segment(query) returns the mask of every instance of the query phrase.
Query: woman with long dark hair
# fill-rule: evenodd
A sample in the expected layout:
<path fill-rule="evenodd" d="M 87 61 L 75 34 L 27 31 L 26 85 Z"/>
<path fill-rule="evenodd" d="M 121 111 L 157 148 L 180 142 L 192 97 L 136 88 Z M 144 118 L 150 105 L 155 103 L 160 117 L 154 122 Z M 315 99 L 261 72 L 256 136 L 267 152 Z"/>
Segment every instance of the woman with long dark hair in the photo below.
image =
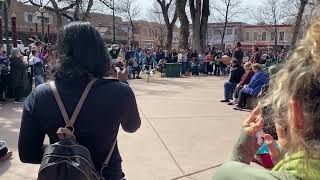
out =
<path fill-rule="evenodd" d="M 59 42 L 56 53 L 56 63 L 55 72 L 52 76 L 58 92 L 64 105 L 68 115 L 71 116 L 86 86 L 93 78 L 97 79 L 91 88 L 73 128 L 75 136 L 79 144 L 87 148 L 90 152 L 95 168 L 99 170 L 106 158 L 116 139 L 120 124 L 125 131 L 132 133 L 136 131 L 140 126 L 141 122 L 134 94 L 129 86 L 116 80 L 108 79 L 103 78 L 109 70 L 110 60 L 106 53 L 103 41 L 98 31 L 93 28 L 89 23 L 79 22 L 74 22 L 65 26 Z M 33 91 L 26 100 L 23 112 L 19 140 L 19 153 L 21 161 L 25 163 L 40 163 L 43 155 L 43 142 L 45 135 L 48 135 L 51 144 L 59 141 L 60 136 L 58 137 L 56 133 L 60 127 L 65 127 L 65 123 L 63 119 L 56 100 L 50 85 L 46 84 L 42 84 Z M 121 166 L 121 157 L 116 143 L 108 167 L 103 170 L 102 174 L 105 179 L 117 180 L 124 179 L 124 175 Z"/>

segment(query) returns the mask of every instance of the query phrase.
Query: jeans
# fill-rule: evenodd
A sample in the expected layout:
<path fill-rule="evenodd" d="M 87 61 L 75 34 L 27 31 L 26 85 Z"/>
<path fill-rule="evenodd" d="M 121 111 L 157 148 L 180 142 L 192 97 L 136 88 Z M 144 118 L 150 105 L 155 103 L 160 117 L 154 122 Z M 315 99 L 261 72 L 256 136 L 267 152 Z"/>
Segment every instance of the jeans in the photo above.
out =
<path fill-rule="evenodd" d="M 247 100 L 249 96 L 252 96 L 249 94 L 244 92 L 244 89 L 242 89 L 241 91 L 240 89 L 239 96 L 239 101 L 238 105 L 241 109 L 242 108 L 246 107 L 247 103 Z"/>
<path fill-rule="evenodd" d="M 181 74 L 184 75 L 185 75 L 187 68 L 188 62 L 182 62 L 182 64 L 181 68 L 182 66 L 181 70 Z"/>
<path fill-rule="evenodd" d="M 34 76 L 35 80 L 35 85 L 36 87 L 40 85 L 46 83 L 44 81 L 44 77 L 41 75 L 36 75 Z"/>
<path fill-rule="evenodd" d="M 214 74 L 215 75 L 219 76 L 220 74 L 220 65 L 215 65 Z"/>
<path fill-rule="evenodd" d="M 235 89 L 237 85 L 233 83 L 229 82 L 226 82 L 224 85 L 224 92 L 225 100 L 231 100 L 233 99 L 233 95 L 234 89 Z"/>

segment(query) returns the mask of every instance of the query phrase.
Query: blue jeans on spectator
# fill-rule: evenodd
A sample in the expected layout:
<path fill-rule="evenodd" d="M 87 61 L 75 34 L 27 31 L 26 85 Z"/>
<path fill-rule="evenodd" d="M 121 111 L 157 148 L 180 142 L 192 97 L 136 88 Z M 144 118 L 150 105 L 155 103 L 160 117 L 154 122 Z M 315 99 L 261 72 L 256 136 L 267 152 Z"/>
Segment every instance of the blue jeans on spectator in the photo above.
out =
<path fill-rule="evenodd" d="M 36 87 L 40 85 L 46 83 L 44 81 L 44 77 L 41 75 L 35 75 L 34 77 L 35 81 L 35 85 Z"/>
<path fill-rule="evenodd" d="M 233 94 L 235 87 L 236 89 L 237 84 L 232 83 L 230 82 L 226 82 L 224 85 L 224 92 L 225 100 L 232 100 L 233 98 Z"/>
<path fill-rule="evenodd" d="M 188 63 L 189 62 L 182 62 L 182 64 L 181 68 L 182 66 L 181 70 L 181 74 L 184 75 L 185 75 L 187 69 Z"/>

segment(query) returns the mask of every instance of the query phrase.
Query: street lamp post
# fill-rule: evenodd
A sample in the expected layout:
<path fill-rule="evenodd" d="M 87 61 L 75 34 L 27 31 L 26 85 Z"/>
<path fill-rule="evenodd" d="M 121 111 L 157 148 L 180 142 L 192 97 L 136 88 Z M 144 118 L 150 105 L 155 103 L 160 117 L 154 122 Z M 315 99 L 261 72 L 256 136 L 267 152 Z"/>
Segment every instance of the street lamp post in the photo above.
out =
<path fill-rule="evenodd" d="M 9 39 L 9 32 L 8 17 L 8 12 L 11 1 L 9 0 L 4 1 L 3 3 L 4 23 L 5 32 L 6 42 L 6 54 L 9 56 L 11 52 L 11 49 Z"/>
<path fill-rule="evenodd" d="M 116 34 L 115 27 L 115 4 L 114 0 L 113 1 L 113 9 L 112 7 L 113 11 L 113 44 L 117 43 L 116 42 L 116 36 L 115 32 Z"/>
<path fill-rule="evenodd" d="M 17 32 L 16 19 L 16 15 L 14 14 L 12 14 L 11 19 L 11 26 L 12 40 L 12 44 L 13 48 L 16 48 L 17 46 Z"/>
<path fill-rule="evenodd" d="M 41 41 L 44 42 L 45 40 L 45 26 L 44 28 L 45 24 L 45 16 L 44 18 L 45 8 L 44 7 L 40 7 L 39 10 L 39 11 L 41 14 Z"/>

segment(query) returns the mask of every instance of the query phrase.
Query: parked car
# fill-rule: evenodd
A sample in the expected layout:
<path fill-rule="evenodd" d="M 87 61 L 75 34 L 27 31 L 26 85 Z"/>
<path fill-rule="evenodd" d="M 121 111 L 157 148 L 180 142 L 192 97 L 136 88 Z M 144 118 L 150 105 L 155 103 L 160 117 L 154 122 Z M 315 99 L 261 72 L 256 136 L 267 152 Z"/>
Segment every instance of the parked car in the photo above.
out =
<path fill-rule="evenodd" d="M 25 52 L 29 49 L 27 45 L 26 47 L 21 40 L 17 40 L 17 47 L 20 51 L 22 53 L 27 53 Z M 7 51 L 6 39 L 4 38 L 3 37 L 2 43 L 4 47 L 4 50 Z M 9 44 L 11 48 L 13 47 L 12 43 L 12 39 L 10 37 L 9 40 Z"/>

